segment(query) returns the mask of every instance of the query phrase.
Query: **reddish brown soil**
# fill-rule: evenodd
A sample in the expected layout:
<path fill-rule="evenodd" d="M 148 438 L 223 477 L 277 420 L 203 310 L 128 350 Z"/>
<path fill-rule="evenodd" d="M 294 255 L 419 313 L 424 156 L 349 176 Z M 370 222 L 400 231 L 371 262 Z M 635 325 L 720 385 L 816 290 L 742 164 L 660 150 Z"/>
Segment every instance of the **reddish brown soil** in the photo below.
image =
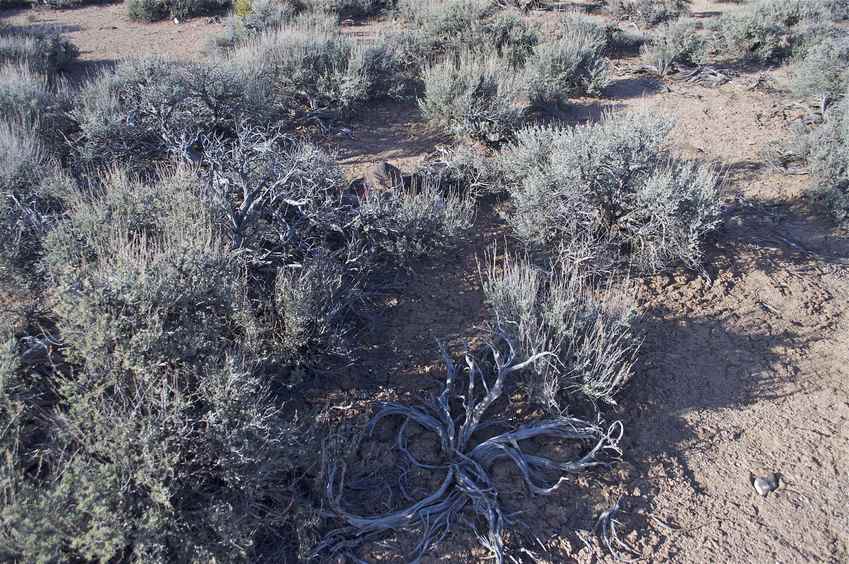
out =
<path fill-rule="evenodd" d="M 803 197 L 811 178 L 774 171 L 763 156 L 767 144 L 788 138 L 790 124 L 805 111 L 783 90 L 787 69 L 727 68 L 731 81 L 715 89 L 672 79 L 660 83 L 640 73 L 636 59 L 616 60 L 616 76 L 604 99 L 578 101 L 567 118 L 576 123 L 596 119 L 604 112 L 646 106 L 676 118 L 673 150 L 685 156 L 718 162 L 726 172 L 724 225 L 711 244 L 704 272 L 663 274 L 637 281 L 645 342 L 634 379 L 611 415 L 625 422 L 624 461 L 606 473 L 582 478 L 550 499 L 529 498 L 506 468 L 495 471 L 507 488 L 505 503 L 520 511 L 532 529 L 509 539 L 508 544 L 529 546 L 543 563 L 614 561 L 592 534 L 596 518 L 621 498 L 619 535 L 646 561 L 703 562 L 849 562 L 849 394 L 848 235 L 820 218 Z M 375 397 L 417 398 L 437 389 L 442 375 L 434 339 L 441 338 L 457 353 L 465 341 L 477 335 L 486 315 L 474 260 L 490 245 L 510 236 L 493 205 L 484 203 L 475 228 L 456 252 L 419 265 L 381 298 L 386 308 L 360 335 L 363 363 L 326 383 L 316 394 L 331 398 L 352 415 L 365 412 Z M 62 12 L 35 12 L 34 22 L 65 25 L 69 37 L 81 47 L 83 62 L 109 62 L 146 52 L 183 58 L 200 58 L 208 37 L 222 28 L 202 20 L 151 25 L 129 23 L 119 5 Z M 370 163 L 386 159 L 408 170 L 447 138 L 426 126 L 413 106 L 379 105 L 327 140 L 353 177 Z M 476 562 L 483 558 L 474 538 L 457 534 L 429 561 Z M 765 498 L 752 488 L 752 474 L 765 469 L 779 473 L 782 486 Z M 695 1 L 694 12 L 702 18 L 736 7 L 726 3 Z M 365 555 L 370 560 L 392 560 L 376 545 Z M 27 13 L 9 17 L 15 23 L 26 23 Z"/>

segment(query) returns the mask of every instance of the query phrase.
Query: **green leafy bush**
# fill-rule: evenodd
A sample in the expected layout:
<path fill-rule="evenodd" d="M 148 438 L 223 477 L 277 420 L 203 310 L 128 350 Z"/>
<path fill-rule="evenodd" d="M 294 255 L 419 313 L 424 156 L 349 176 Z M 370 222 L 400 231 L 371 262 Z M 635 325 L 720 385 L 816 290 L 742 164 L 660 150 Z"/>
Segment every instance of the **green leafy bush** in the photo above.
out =
<path fill-rule="evenodd" d="M 693 23 L 680 20 L 660 25 L 651 35 L 648 44 L 641 49 L 641 58 L 645 64 L 652 68 L 661 76 L 668 74 L 672 69 L 675 63 L 681 63 L 691 65 L 701 62 L 705 54 L 706 45 Z"/>
<path fill-rule="evenodd" d="M 465 52 L 457 61 L 448 60 L 429 67 L 424 73 L 425 94 L 419 101 L 419 107 L 427 119 L 446 128 L 459 137 L 467 137 L 492 143 L 499 143 L 509 138 L 514 130 L 520 123 L 524 110 L 521 105 L 522 86 L 516 74 L 506 62 L 493 58 L 483 58 Z"/>
<path fill-rule="evenodd" d="M 699 265 L 702 241 L 719 223 L 718 177 L 712 167 L 689 162 L 675 162 L 661 149 L 672 124 L 653 114 L 636 113 L 607 117 L 598 124 L 565 129 L 533 127 L 518 132 L 515 142 L 504 149 L 499 159 L 515 210 L 510 220 L 515 233 L 528 244 L 563 253 L 587 253 L 585 259 L 604 268 L 611 262 L 625 261 L 640 270 L 653 271 L 679 262 L 692 267 Z"/>
<path fill-rule="evenodd" d="M 575 264 L 566 261 L 557 263 L 552 270 L 546 271 L 535 267 L 526 259 L 516 259 L 507 255 L 499 264 L 492 255 L 483 276 L 483 290 L 494 316 L 493 325 L 510 337 L 527 359 L 546 351 L 554 355 L 540 358 L 525 371 L 523 381 L 531 398 L 550 412 L 561 414 L 583 401 L 615 403 L 614 397 L 629 380 L 639 343 L 633 324 L 635 313 L 633 301 L 625 292 L 611 288 L 603 291 L 593 287 Z"/>

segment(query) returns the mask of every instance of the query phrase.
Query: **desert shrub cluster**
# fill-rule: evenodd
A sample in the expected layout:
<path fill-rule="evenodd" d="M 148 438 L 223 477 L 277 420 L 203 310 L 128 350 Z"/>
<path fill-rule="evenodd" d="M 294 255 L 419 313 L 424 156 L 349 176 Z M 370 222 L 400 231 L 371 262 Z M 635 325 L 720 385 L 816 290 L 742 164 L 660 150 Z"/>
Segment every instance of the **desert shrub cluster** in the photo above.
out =
<path fill-rule="evenodd" d="M 548 41 L 539 41 L 526 31 L 494 34 L 494 38 L 505 38 L 500 42 L 491 37 L 482 43 L 496 46 L 488 53 L 474 40 L 464 45 L 459 55 L 446 57 L 439 62 L 425 67 L 423 73 L 423 93 L 419 102 L 425 116 L 436 123 L 445 125 L 459 138 L 470 138 L 496 144 L 509 140 L 528 112 L 559 110 L 571 98 L 589 95 L 599 95 L 608 83 L 609 62 L 605 56 L 609 38 L 605 29 L 579 16 L 567 15 L 560 18 L 557 36 Z M 487 29 L 517 30 L 513 24 L 501 25 L 518 16 L 509 14 L 502 20 L 496 19 L 483 26 Z M 469 3 L 455 3 L 466 7 Z"/>
<path fill-rule="evenodd" d="M 294 126 L 310 116 L 347 112 L 390 89 L 381 80 L 382 58 L 335 35 L 265 33 L 215 63 L 173 63 L 153 58 L 125 62 L 72 91 L 51 74 L 57 66 L 32 45 L 68 45 L 17 33 L 4 36 L 4 62 L 0 72 L 0 274 L 3 296 L 17 305 L 3 311 L 0 362 L 0 558 L 13 561 L 288 561 L 297 552 L 294 517 L 301 509 L 299 477 L 316 459 L 320 437 L 312 437 L 286 403 L 299 374 L 348 359 L 347 333 L 355 326 L 371 288 L 387 276 L 453 243 L 474 218 L 473 202 L 465 194 L 432 184 L 362 195 L 353 192 L 330 154 L 293 134 Z"/>
<path fill-rule="evenodd" d="M 674 159 L 665 147 L 672 122 L 650 113 L 610 114 L 596 124 L 565 128 L 555 121 L 571 98 L 600 95 L 609 82 L 609 56 L 632 39 L 577 15 L 558 15 L 550 36 L 501 3 L 479 0 L 383 1 L 238 0 L 227 33 L 207 62 L 176 62 L 153 57 L 125 61 L 72 89 L 57 74 L 77 52 L 58 35 L 0 33 L 0 299 L 15 304 L 0 314 L 0 559 L 30 562 L 250 562 L 353 557 L 359 544 L 404 528 L 421 534 L 413 559 L 435 548 L 457 523 L 467 524 L 496 561 L 504 559 L 504 530 L 512 524 L 491 469 L 496 460 L 510 458 L 532 494 L 549 495 L 561 484 L 560 476 L 591 470 L 619 452 L 621 424 L 601 425 L 607 409 L 630 380 L 640 341 L 625 273 L 700 266 L 705 241 L 719 224 L 719 173 L 710 165 Z M 426 468 L 406 450 L 408 424 L 438 436 L 446 474 L 435 491 L 414 505 L 381 515 L 359 515 L 345 501 L 357 487 L 346 475 L 347 456 L 334 452 L 313 407 L 295 399 L 301 386 L 358 362 L 351 333 L 370 317 L 376 291 L 408 274 L 420 259 L 448 250 L 473 225 L 477 196 L 502 197 L 520 251 L 483 257 L 481 284 L 490 312 L 487 345 L 466 353 L 460 366 L 444 351 L 446 386 L 432 404 L 383 404 L 368 428 L 388 417 L 403 418 L 396 442 L 406 468 Z M 320 141 L 339 124 L 380 99 L 404 100 L 461 141 L 391 188 L 352 184 Z M 700 60 L 704 47 L 682 15 L 687 2 L 621 3 L 621 17 L 655 27 L 643 55 L 663 69 Z M 224 3 L 134 0 L 128 8 L 137 19 L 181 18 L 220 10 Z M 402 26 L 370 42 L 340 33 L 338 20 L 392 11 Z M 568 442 L 571 460 L 559 460 L 526 448 L 531 438 Z M 823 178 L 846 178 L 837 150 L 813 157 Z M 842 102 L 829 110 L 831 146 L 845 145 Z M 799 66 L 832 56 L 811 46 Z M 517 396 L 530 406 L 521 417 L 510 408 Z M 529 119 L 542 113 L 555 122 L 536 126 Z M 485 438 L 477 432 L 496 423 L 500 431 Z"/>
<path fill-rule="evenodd" d="M 607 0 L 607 10 L 613 17 L 634 22 L 642 25 L 653 26 L 663 22 L 676 19 L 687 14 L 689 10 L 690 0 Z"/>
<path fill-rule="evenodd" d="M 724 15 L 711 25 L 711 46 L 713 51 L 722 55 L 765 63 L 780 62 L 792 56 L 802 53 L 824 33 L 828 33 L 832 21 L 844 20 L 849 16 L 845 4 L 828 0 L 759 0 L 748 5 L 741 11 Z"/>
<path fill-rule="evenodd" d="M 820 100 L 823 107 L 845 95 L 849 86 L 849 34 L 841 33 L 832 33 L 824 36 L 809 47 L 803 54 L 798 57 L 793 66 L 792 90 L 797 96 L 816 98 Z"/>
<path fill-rule="evenodd" d="M 47 74 L 52 74 L 61 70 L 77 57 L 79 53 L 77 48 L 55 31 L 35 31 L 28 29 L 0 26 L 0 64 L 14 64 L 28 67 L 32 71 Z"/>
<path fill-rule="evenodd" d="M 604 270 L 610 264 L 623 261 L 640 270 L 655 270 L 676 264 L 699 265 L 703 239 L 719 222 L 718 174 L 712 167 L 692 162 L 680 162 L 673 159 L 662 149 L 672 125 L 670 121 L 650 113 L 633 113 L 620 116 L 609 115 L 598 124 L 565 128 L 553 126 L 535 126 L 519 131 L 514 142 L 504 148 L 499 157 L 515 212 L 510 220 L 516 235 L 530 245 L 596 263 Z"/>

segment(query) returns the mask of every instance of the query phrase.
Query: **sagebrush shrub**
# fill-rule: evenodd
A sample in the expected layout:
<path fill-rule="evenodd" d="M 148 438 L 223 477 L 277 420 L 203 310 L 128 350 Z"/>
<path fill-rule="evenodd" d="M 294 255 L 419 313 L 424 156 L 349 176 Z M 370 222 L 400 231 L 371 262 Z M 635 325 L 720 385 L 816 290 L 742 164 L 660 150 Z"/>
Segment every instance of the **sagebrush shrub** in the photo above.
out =
<path fill-rule="evenodd" d="M 823 0 L 761 0 L 736 13 L 725 14 L 710 26 L 712 33 L 712 49 L 722 54 L 764 62 L 779 62 L 793 54 L 803 54 L 810 45 L 814 45 L 824 36 L 831 32 L 831 21 L 842 17 L 840 7 Z"/>
<path fill-rule="evenodd" d="M 794 93 L 800 96 L 816 97 L 826 102 L 837 99 L 844 95 L 849 87 L 849 35 L 828 36 L 812 46 L 794 64 L 791 85 Z"/>
<path fill-rule="evenodd" d="M 761 16 L 767 19 L 791 27 L 804 22 L 826 21 L 831 20 L 837 21 L 849 17 L 849 7 L 840 0 L 757 0 L 753 5 L 753 10 Z"/>
<path fill-rule="evenodd" d="M 765 18 L 752 10 L 745 10 L 737 14 L 726 14 L 720 17 L 712 27 L 713 33 L 711 40 L 712 48 L 722 54 L 765 62 L 769 62 L 779 60 L 787 56 L 790 52 L 786 26 L 776 21 Z"/>
<path fill-rule="evenodd" d="M 662 148 L 672 123 L 653 114 L 635 113 L 618 116 L 609 115 L 598 124 L 565 129 L 550 127 L 531 127 L 517 133 L 516 141 L 504 149 L 499 159 L 515 210 L 510 220 L 515 233 L 528 244 L 559 252 L 588 251 L 597 263 L 624 261 L 641 270 L 657 270 L 678 262 L 694 268 L 699 265 L 703 238 L 719 225 L 720 202 L 717 191 L 718 179 L 713 167 L 690 162 L 674 162 Z"/>
<path fill-rule="evenodd" d="M 271 30 L 248 40 L 234 51 L 230 63 L 244 75 L 250 83 L 269 88 L 274 104 L 286 112 L 301 115 L 308 113 L 351 113 L 376 96 L 374 91 L 389 88 L 388 83 L 398 78 L 378 73 L 394 63 L 390 61 L 375 61 L 368 46 L 357 43 L 333 30 L 324 30 L 313 27 L 295 25 Z"/>
<path fill-rule="evenodd" d="M 38 382 L 47 400 L 29 405 L 36 413 L 14 413 L 25 442 L 12 448 L 3 440 L 3 524 L 0 535 L 3 554 L 21 561 L 81 560 L 174 561 L 212 560 L 250 562 L 261 558 L 284 559 L 282 546 L 272 541 L 291 519 L 286 510 L 292 499 L 293 465 L 302 458 L 294 441 L 294 422 L 280 412 L 280 399 L 273 396 L 257 355 L 258 322 L 249 301 L 245 263 L 220 235 L 220 228 L 192 171 L 182 170 L 151 185 L 117 172 L 67 197 L 68 213 L 45 239 L 47 278 L 52 282 L 49 338 L 24 332 L 5 340 L 2 358 L 3 381 L 12 381 L 15 390 L 0 384 L 0 404 L 20 403 L 21 394 L 39 392 L 39 388 L 22 389 L 15 382 Z M 38 448 L 41 470 L 33 472 L 32 447 Z M 26 352 L 42 340 L 52 345 L 34 349 L 41 355 Z M 29 421 L 38 427 L 32 432 L 21 426 Z"/>
<path fill-rule="evenodd" d="M 556 36 L 559 39 L 569 39 L 575 43 L 583 46 L 587 49 L 600 54 L 608 48 L 611 37 L 612 29 L 600 25 L 590 18 L 576 14 L 566 14 L 559 19 L 557 23 Z"/>
<path fill-rule="evenodd" d="M 231 0 L 128 0 L 127 5 L 128 15 L 131 20 L 154 22 L 171 17 L 181 20 L 196 16 L 211 14 L 222 10 L 231 5 Z"/>
<path fill-rule="evenodd" d="M 62 37 L 58 31 L 52 31 L 48 29 L 36 31 L 29 29 L 7 28 L 0 26 L 0 64 L 15 64 L 27 66 L 36 73 L 51 74 L 62 70 L 79 55 L 79 51 L 74 45 Z"/>
<path fill-rule="evenodd" d="M 450 245 L 460 232 L 470 227 L 474 214 L 470 198 L 445 193 L 429 186 L 375 193 L 352 203 L 346 196 L 347 183 L 341 170 L 327 153 L 312 145 L 296 143 L 279 134 L 253 130 L 240 131 L 237 141 L 207 144 L 203 160 L 209 164 L 206 184 L 210 187 L 210 199 L 223 229 L 228 232 L 233 244 L 260 262 L 269 261 L 279 266 L 299 265 L 320 248 L 348 266 L 345 274 L 362 281 L 374 272 L 406 266 L 414 259 Z"/>
<path fill-rule="evenodd" d="M 54 96 L 46 76 L 33 72 L 28 66 L 8 64 L 0 67 L 0 116 L 6 119 L 18 117 L 27 122 L 33 121 L 45 113 L 55 101 Z"/>
<path fill-rule="evenodd" d="M 642 48 L 640 54 L 644 63 L 652 68 L 661 76 L 668 74 L 676 62 L 691 65 L 696 64 L 703 60 L 705 52 L 705 43 L 693 23 L 682 20 L 678 20 L 673 22 L 660 25 L 650 36 L 649 43 Z"/>
<path fill-rule="evenodd" d="M 632 21 L 651 26 L 680 17 L 688 13 L 690 0 L 607 0 L 608 12 L 616 18 Z"/>
<path fill-rule="evenodd" d="M 596 35 L 577 33 L 565 35 L 560 39 L 544 43 L 537 47 L 534 54 L 527 62 L 524 76 L 531 104 L 539 108 L 561 107 L 569 98 L 587 95 L 599 95 L 609 82 L 609 62 L 602 54 L 607 44 Z"/>
<path fill-rule="evenodd" d="M 497 10 L 494 3 L 486 0 L 429 0 L 423 1 L 401 0 L 398 5 L 399 14 L 410 24 L 404 32 L 409 53 L 414 52 L 421 68 L 426 67 L 445 57 L 456 58 L 463 52 L 472 52 L 484 58 L 495 55 L 506 60 L 514 67 L 521 67 L 539 42 L 541 34 L 537 26 L 530 23 L 515 10 Z"/>
<path fill-rule="evenodd" d="M 243 27 L 247 34 L 257 33 L 283 26 L 293 20 L 301 11 L 301 7 L 298 3 L 285 0 L 252 0 L 248 3 L 236 4 L 235 15 L 237 19 L 236 25 Z"/>
<path fill-rule="evenodd" d="M 509 138 L 513 130 L 519 126 L 524 112 L 521 102 L 522 86 L 518 76 L 506 62 L 492 57 L 485 58 L 465 52 L 457 61 L 450 59 L 427 68 L 423 77 L 425 88 L 424 96 L 419 100 L 419 107 L 427 119 L 444 127 L 459 137 L 466 137 L 491 143 L 499 143 Z"/>
<path fill-rule="evenodd" d="M 41 241 L 62 210 L 62 199 L 70 182 L 61 172 L 58 165 L 45 148 L 32 124 L 15 119 L 7 120 L 0 120 L 0 282 L 21 286 L 27 285 L 34 272 L 35 263 L 41 257 Z"/>
<path fill-rule="evenodd" d="M 494 17 L 483 22 L 481 32 L 481 38 L 474 41 L 479 44 L 469 46 L 483 54 L 490 53 L 494 50 L 498 57 L 505 59 L 515 67 L 522 67 L 530 56 L 540 41 L 540 35 L 537 29 L 528 24 L 528 22 L 517 13 L 510 11 L 498 12 Z"/>
<path fill-rule="evenodd" d="M 115 71 L 101 74 L 82 88 L 77 104 L 71 115 L 82 135 L 72 148 L 83 164 L 107 165 L 119 163 L 131 168 L 148 168 L 172 156 L 189 157 L 199 137 L 208 132 L 228 133 L 234 131 L 238 123 L 273 121 L 282 110 L 272 99 L 271 85 L 261 81 L 259 77 L 250 77 L 242 70 L 229 65 L 194 63 L 174 63 L 156 58 L 125 61 Z"/>
<path fill-rule="evenodd" d="M 333 14 L 340 18 L 351 18 L 373 16 L 378 14 L 387 8 L 394 4 L 394 0 L 301 0 L 306 9 Z"/>
<path fill-rule="evenodd" d="M 168 18 L 169 13 L 168 7 L 165 0 L 127 0 L 127 12 L 130 19 L 136 21 L 153 22 Z"/>
<path fill-rule="evenodd" d="M 639 344 L 633 324 L 635 313 L 634 302 L 621 290 L 610 288 L 603 290 L 594 287 L 575 264 L 563 260 L 547 271 L 533 266 L 528 260 L 507 255 L 499 263 L 493 255 L 488 259 L 482 282 L 484 294 L 494 314 L 493 325 L 512 338 L 526 359 L 547 351 L 554 356 L 540 358 L 525 372 L 524 383 L 532 400 L 539 403 L 551 412 L 563 413 L 582 400 L 614 404 L 616 394 L 629 380 Z"/>
<path fill-rule="evenodd" d="M 813 195 L 835 220 L 842 222 L 849 218 L 849 90 L 846 90 L 841 100 L 827 111 L 824 122 L 810 133 L 806 143 L 808 150 L 808 158 L 814 178 Z"/>
<path fill-rule="evenodd" d="M 112 0 L 27 0 L 27 2 L 35 6 L 45 6 L 54 9 L 64 9 L 73 8 L 86 5 L 95 4 L 103 4 L 108 3 Z"/>

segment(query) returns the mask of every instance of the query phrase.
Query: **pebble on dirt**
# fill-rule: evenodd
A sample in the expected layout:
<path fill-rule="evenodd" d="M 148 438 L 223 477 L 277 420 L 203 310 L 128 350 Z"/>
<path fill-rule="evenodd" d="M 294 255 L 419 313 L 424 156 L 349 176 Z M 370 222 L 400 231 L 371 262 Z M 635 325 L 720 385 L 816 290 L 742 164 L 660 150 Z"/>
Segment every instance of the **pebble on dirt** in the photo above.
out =
<path fill-rule="evenodd" d="M 762 476 L 755 477 L 753 481 L 753 485 L 758 494 L 765 497 L 771 492 L 775 491 L 779 485 L 779 480 L 775 473 L 770 472 Z"/>

